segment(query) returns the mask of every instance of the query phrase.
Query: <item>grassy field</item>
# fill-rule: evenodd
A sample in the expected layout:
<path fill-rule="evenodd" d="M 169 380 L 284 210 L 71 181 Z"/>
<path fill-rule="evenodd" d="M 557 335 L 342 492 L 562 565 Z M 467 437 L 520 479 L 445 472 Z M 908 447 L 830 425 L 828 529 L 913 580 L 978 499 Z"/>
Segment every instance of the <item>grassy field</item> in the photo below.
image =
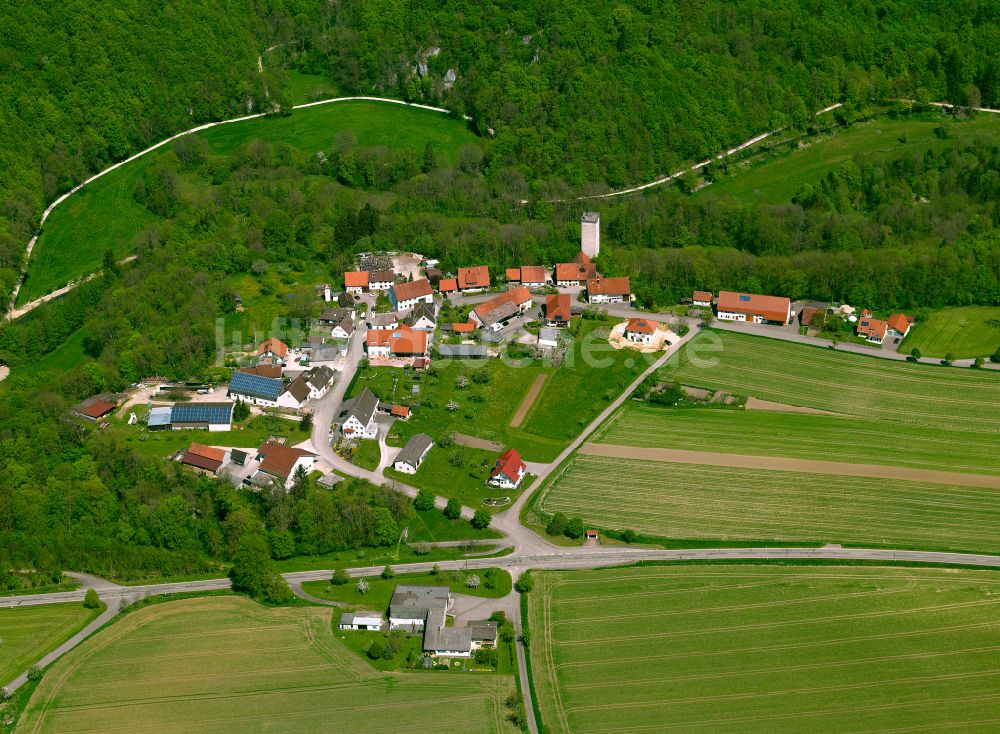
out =
<path fill-rule="evenodd" d="M 266 731 L 396 732 L 429 731 L 452 732 L 514 732 L 504 718 L 503 700 L 515 687 L 511 676 L 467 675 L 427 672 L 379 674 L 332 634 L 330 610 L 313 607 L 266 609 L 239 597 L 214 597 L 156 604 L 128 615 L 64 657 L 46 674 L 32 699 L 17 731 L 33 734 L 60 731 L 116 731 L 229 732 Z"/>
<path fill-rule="evenodd" d="M 57 647 L 89 623 L 100 613 L 100 609 L 93 610 L 84 608 L 81 604 L 60 604 L 0 609 L 0 687 L 24 671 L 44 655 Z"/>
<path fill-rule="evenodd" d="M 18 303 L 23 304 L 61 287 L 71 280 L 98 270 L 104 253 L 110 247 L 120 259 L 134 251 L 134 237 L 144 228 L 160 220 L 132 198 L 135 182 L 164 155 L 170 155 L 169 145 L 107 174 L 70 197 L 56 208 L 47 220 L 32 254 L 27 277 L 19 294 Z M 409 148 L 421 153 L 429 141 L 442 159 L 456 160 L 459 148 L 466 144 L 477 144 L 477 139 L 462 121 L 443 114 L 388 103 L 366 102 L 343 102 L 297 110 L 288 117 L 266 118 L 220 126 L 201 133 L 214 153 L 229 153 L 254 137 L 273 143 L 283 142 L 306 152 L 331 149 L 336 132 L 351 129 L 360 146 L 385 146 L 389 148 Z M 185 186 L 206 184 L 182 176 Z"/>
<path fill-rule="evenodd" d="M 445 517 L 440 509 L 436 508 L 428 511 L 417 511 L 407 525 L 408 531 L 407 541 L 412 543 L 419 542 L 438 542 L 471 539 L 493 539 L 502 537 L 502 534 L 490 528 L 477 529 L 472 527 L 468 521 L 463 519 L 451 520 Z"/>
<path fill-rule="evenodd" d="M 562 512 L 607 529 L 631 529 L 642 534 L 675 540 L 706 539 L 714 541 L 801 543 L 836 543 L 908 548 L 1000 552 L 1000 508 L 996 490 L 849 476 L 776 471 L 591 456 L 580 454 L 546 487 L 537 507 L 545 513 Z"/>
<path fill-rule="evenodd" d="M 565 359 L 558 368 L 539 360 L 516 364 L 501 360 L 437 360 L 418 382 L 396 368 L 368 367 L 362 373 L 350 392 L 355 395 L 367 386 L 382 400 L 413 404 L 414 409 L 409 421 L 396 423 L 387 441 L 401 447 L 414 433 L 425 432 L 437 440 L 446 433 L 463 433 L 517 448 L 527 461 L 552 461 L 566 445 L 635 379 L 647 365 L 647 360 L 633 352 L 613 350 L 599 335 L 617 321 L 585 321 Z M 538 375 L 549 374 L 521 428 L 509 428 L 511 420 Z M 457 387 L 456 382 L 462 375 L 469 381 L 466 387 Z M 458 410 L 449 411 L 447 407 L 452 400 L 458 404 Z M 436 447 L 429 456 L 429 460 L 439 451 Z"/>
<path fill-rule="evenodd" d="M 667 375 L 683 384 L 722 390 L 787 404 L 811 407 L 895 424 L 946 431 L 977 431 L 985 437 L 1000 435 L 1000 411 L 984 409 L 1000 404 L 1000 376 L 990 372 L 897 362 L 736 333 L 705 331 L 686 346 L 665 370 Z M 895 445 L 892 450 L 905 451 L 905 446 Z"/>
<path fill-rule="evenodd" d="M 538 573 L 529 604 L 532 674 L 547 732 L 729 732 L 770 734 L 809 732 L 996 731 L 1000 683 L 997 667 L 1000 576 L 990 571 L 868 567 L 709 565 Z"/>
<path fill-rule="evenodd" d="M 498 455 L 494 452 L 457 445 L 449 448 L 434 447 L 414 475 L 404 474 L 388 468 L 383 472 L 386 476 L 412 486 L 431 489 L 439 496 L 456 499 L 464 505 L 476 509 L 483 507 L 483 500 L 487 498 L 497 498 L 505 496 L 516 498 L 520 491 L 503 490 L 486 485 L 490 468 Z"/>
<path fill-rule="evenodd" d="M 949 352 L 956 359 L 982 357 L 987 358 L 1000 348 L 1000 307 L 969 306 L 935 311 L 927 321 L 916 325 L 900 346 L 900 352 L 908 353 L 914 348 L 919 348 L 924 356 L 944 358 Z"/>
<path fill-rule="evenodd" d="M 920 469 L 1000 475 L 1000 463 L 997 459 L 997 439 L 972 428 L 968 430 L 954 429 L 943 432 L 932 426 L 918 426 L 844 416 L 798 414 L 755 410 L 702 408 L 682 409 L 630 405 L 615 415 L 592 440 L 599 443 L 702 451 L 706 450 L 745 455 L 763 455 L 853 463 L 884 464 Z"/>
<path fill-rule="evenodd" d="M 758 156 L 730 168 L 734 173 L 699 191 L 696 197 L 729 196 L 746 201 L 759 201 L 765 203 L 788 203 L 803 184 L 816 182 L 828 172 L 859 155 L 867 157 L 889 155 L 898 156 L 907 152 L 922 153 L 930 149 L 937 151 L 957 147 L 964 139 L 988 137 L 995 142 L 1000 138 L 1000 131 L 993 116 L 981 115 L 967 121 L 951 121 L 952 139 L 939 139 L 933 131 L 943 120 L 937 112 L 892 119 L 884 117 L 854 124 L 818 138 L 807 140 L 805 146 L 794 151 Z"/>
<path fill-rule="evenodd" d="M 288 88 L 293 104 L 301 104 L 335 96 L 335 92 L 333 82 L 323 75 L 306 74 L 295 69 L 290 69 L 285 72 L 288 78 Z"/>
<path fill-rule="evenodd" d="M 327 581 L 307 582 L 302 584 L 303 590 L 316 597 L 328 600 L 343 602 L 351 609 L 361 609 L 387 612 L 392 595 L 399 584 L 442 586 L 448 586 L 453 592 L 486 598 L 501 598 L 510 593 L 512 585 L 511 577 L 507 571 L 494 567 L 494 589 L 488 589 L 481 583 L 478 588 L 472 589 L 466 586 L 466 581 L 469 576 L 476 575 L 483 581 L 486 577 L 486 569 L 478 569 L 473 572 L 451 571 L 441 571 L 438 575 L 422 573 L 398 574 L 389 579 L 374 577 L 368 578 L 369 590 L 363 594 L 357 592 L 357 582 L 353 580 L 342 586 L 333 585 Z M 338 612 L 333 613 L 338 618 Z"/>
<path fill-rule="evenodd" d="M 352 462 L 355 466 L 371 471 L 377 468 L 380 462 L 381 454 L 378 441 L 370 440 L 365 440 L 359 442 L 353 457 Z"/>

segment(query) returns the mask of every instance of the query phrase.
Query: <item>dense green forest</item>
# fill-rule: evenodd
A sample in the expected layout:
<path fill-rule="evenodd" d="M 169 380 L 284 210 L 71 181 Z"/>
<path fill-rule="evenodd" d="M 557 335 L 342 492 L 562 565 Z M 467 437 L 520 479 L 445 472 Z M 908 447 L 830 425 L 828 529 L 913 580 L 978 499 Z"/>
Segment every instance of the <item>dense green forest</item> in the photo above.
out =
<path fill-rule="evenodd" d="M 475 261 L 494 268 L 568 259 L 578 249 L 580 204 L 549 204 L 545 199 L 640 181 L 779 125 L 808 129 L 812 110 L 842 100 L 842 124 L 872 113 L 877 101 L 900 96 L 1000 105 L 1000 7 L 987 2 L 824 2 L 820 0 L 678 3 L 527 2 L 508 10 L 492 4 L 249 2 L 235 0 L 150 6 L 99 1 L 91 4 L 7 6 L 0 12 L 0 158 L 8 174 L 0 183 L 0 285 L 6 293 L 43 206 L 85 176 L 175 131 L 211 119 L 262 108 L 264 80 L 256 73 L 256 53 L 273 42 L 268 83 L 272 99 L 283 104 L 281 64 L 332 78 L 341 93 L 381 93 L 441 104 L 468 114 L 486 142 L 449 156 L 431 148 L 359 145 L 349 130 L 332 131 L 320 151 L 253 139 L 222 155 L 194 136 L 169 145 L 129 180 L 122 194 L 148 212 L 150 223 L 135 235 L 140 259 L 0 329 L 0 358 L 15 370 L 0 387 L 0 569 L 66 567 L 122 577 L 199 572 L 232 558 L 242 533 L 265 534 L 275 555 L 318 552 L 384 542 L 411 510 L 396 496 L 352 481 L 329 493 L 303 484 L 291 495 L 238 493 L 142 455 L 67 415 L 75 401 L 101 390 L 117 390 L 150 373 L 188 379 L 206 373 L 214 357 L 216 318 L 232 319 L 232 292 L 240 290 L 268 313 L 305 319 L 317 305 L 299 297 L 320 280 L 337 281 L 358 250 L 401 247 L 440 257 L 446 270 Z M 599 265 L 606 274 L 631 274 L 642 304 L 671 304 L 694 288 L 739 288 L 853 302 L 876 308 L 1000 303 L 1000 151 L 993 140 L 954 134 L 961 122 L 942 122 L 938 147 L 855 159 L 822 174 L 780 204 L 687 193 L 688 183 L 601 205 L 604 247 Z"/>
<path fill-rule="evenodd" d="M 324 5 L 316 0 L 178 0 L 168 3 L 151 3 L 134 0 L 97 0 L 60 2 L 40 0 L 33 2 L 8 2 L 0 6 L 0 168 L 5 172 L 0 181 L 0 297 L 5 297 L 14 282 L 26 244 L 49 202 L 90 175 L 170 135 L 203 122 L 265 110 L 264 79 L 257 71 L 257 56 L 268 44 L 293 38 L 297 27 Z M 272 96 L 280 102 L 282 89 L 272 81 Z"/>

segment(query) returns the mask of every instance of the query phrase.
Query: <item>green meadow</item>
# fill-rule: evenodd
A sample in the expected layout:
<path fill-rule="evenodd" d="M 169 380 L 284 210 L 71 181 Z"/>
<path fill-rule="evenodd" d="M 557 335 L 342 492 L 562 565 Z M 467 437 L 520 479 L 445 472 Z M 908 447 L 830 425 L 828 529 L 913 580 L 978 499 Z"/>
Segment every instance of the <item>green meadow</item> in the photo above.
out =
<path fill-rule="evenodd" d="M 996 664 L 1000 579 L 994 571 L 879 567 L 704 564 L 538 573 L 528 601 L 532 675 L 545 730 L 553 734 L 603 732 L 736 732 L 754 734 L 932 731 L 995 732 L 1000 681 Z"/>
<path fill-rule="evenodd" d="M 908 353 L 914 348 L 918 348 L 923 356 L 943 358 L 950 354 L 955 360 L 979 357 L 987 358 L 1000 350 L 1000 307 L 968 306 L 934 311 L 927 320 L 916 324 L 900 346 L 900 352 Z"/>
<path fill-rule="evenodd" d="M 4 685 L 27 669 L 43 656 L 57 647 L 93 620 L 102 611 L 87 609 L 78 603 L 43 605 L 0 609 L 0 686 Z"/>

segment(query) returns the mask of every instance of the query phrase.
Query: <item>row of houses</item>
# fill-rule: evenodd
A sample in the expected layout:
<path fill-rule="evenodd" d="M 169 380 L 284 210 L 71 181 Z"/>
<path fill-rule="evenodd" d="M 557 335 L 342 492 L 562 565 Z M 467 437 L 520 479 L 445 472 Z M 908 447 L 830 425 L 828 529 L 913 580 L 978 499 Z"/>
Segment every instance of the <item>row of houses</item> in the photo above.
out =
<path fill-rule="evenodd" d="M 857 335 L 863 338 L 870 343 L 880 345 L 888 338 L 900 339 L 906 336 L 912 327 L 915 318 L 899 313 L 893 314 L 886 320 L 876 319 L 869 310 L 865 309 L 860 316 L 856 330 Z"/>
<path fill-rule="evenodd" d="M 280 366 L 276 372 L 273 365 L 259 365 L 255 367 L 242 368 L 234 372 L 229 384 L 228 394 L 231 399 L 238 399 L 255 406 L 283 408 L 301 410 L 307 401 L 322 398 L 335 383 L 336 373 L 327 365 L 315 366 L 301 373 L 293 380 L 287 383 L 281 375 Z"/>

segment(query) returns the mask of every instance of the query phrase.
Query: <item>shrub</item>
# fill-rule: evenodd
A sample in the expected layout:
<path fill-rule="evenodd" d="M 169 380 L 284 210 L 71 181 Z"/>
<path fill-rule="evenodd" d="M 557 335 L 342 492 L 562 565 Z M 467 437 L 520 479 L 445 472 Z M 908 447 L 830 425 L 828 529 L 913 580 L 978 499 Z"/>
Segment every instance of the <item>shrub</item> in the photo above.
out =
<path fill-rule="evenodd" d="M 41 679 L 43 675 L 43 670 L 37 665 L 32 665 L 27 672 L 27 679 L 30 681 L 37 681 Z"/>
<path fill-rule="evenodd" d="M 434 491 L 428 488 L 421 488 L 414 499 L 414 508 L 418 511 L 425 511 L 433 509 L 435 505 L 435 495 Z"/>
<path fill-rule="evenodd" d="M 487 510 L 483 508 L 476 510 L 470 522 L 473 528 L 478 529 L 484 529 L 488 527 L 492 519 L 492 514 Z"/>
<path fill-rule="evenodd" d="M 468 588 L 473 589 L 477 589 L 480 585 L 480 579 L 478 575 L 473 574 L 469 576 L 466 580 L 465 584 Z"/>
<path fill-rule="evenodd" d="M 910 353 L 912 357 L 918 360 L 922 357 L 922 351 L 918 348 L 914 347 Z"/>
<path fill-rule="evenodd" d="M 461 505 L 459 501 L 453 498 L 448 500 L 447 504 L 443 511 L 444 516 L 449 519 L 455 520 L 461 517 Z"/>
<path fill-rule="evenodd" d="M 331 578 L 331 583 L 338 586 L 346 585 L 351 580 L 345 569 L 336 569 Z"/>
<path fill-rule="evenodd" d="M 981 357 L 976 357 L 974 361 L 970 367 L 978 369 L 984 365 L 984 359 Z"/>
<path fill-rule="evenodd" d="M 369 646 L 367 652 L 368 657 L 373 660 L 381 658 L 385 651 L 385 645 L 379 640 L 374 640 Z"/>
<path fill-rule="evenodd" d="M 546 527 L 546 531 L 548 534 L 553 536 L 562 535 L 566 529 L 568 518 L 564 513 L 556 512 L 550 519 Z"/>
<path fill-rule="evenodd" d="M 96 590 L 91 588 L 86 591 L 83 603 L 84 607 L 90 609 L 96 609 L 100 607 L 100 600 Z"/>
<path fill-rule="evenodd" d="M 363 578 L 358 581 L 356 586 L 356 590 L 359 595 L 364 595 L 370 588 L 368 583 L 366 579 Z"/>
<path fill-rule="evenodd" d="M 381 578 L 386 579 L 391 579 L 394 575 L 394 571 L 390 565 L 386 565 L 383 569 L 381 573 Z"/>
<path fill-rule="evenodd" d="M 623 529 L 620 533 L 621 540 L 626 543 L 632 543 L 636 538 L 636 531 L 629 529 Z"/>
<path fill-rule="evenodd" d="M 533 578 L 530 571 L 525 571 L 520 576 L 515 583 L 514 587 L 519 593 L 524 594 L 529 593 L 533 588 Z"/>
<path fill-rule="evenodd" d="M 990 361 L 994 363 L 1000 363 L 1000 348 L 998 348 L 996 352 L 990 357 Z"/>
<path fill-rule="evenodd" d="M 567 524 L 564 532 L 566 536 L 572 539 L 577 539 L 583 536 L 584 531 L 584 527 L 582 519 L 578 517 L 573 517 Z"/>

